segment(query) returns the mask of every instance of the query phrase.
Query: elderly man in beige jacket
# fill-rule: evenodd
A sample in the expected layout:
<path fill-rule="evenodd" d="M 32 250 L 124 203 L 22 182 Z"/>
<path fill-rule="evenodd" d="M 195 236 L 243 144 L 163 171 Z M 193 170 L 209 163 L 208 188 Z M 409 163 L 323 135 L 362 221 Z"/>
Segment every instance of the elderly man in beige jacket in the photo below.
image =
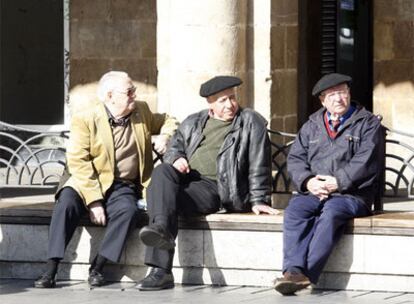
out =
<path fill-rule="evenodd" d="M 111 71 L 101 77 L 98 87 L 98 95 L 99 101 L 78 111 L 72 117 L 70 138 L 67 150 L 67 166 L 69 178 L 57 192 L 55 205 L 50 226 L 47 268 L 45 273 L 34 283 L 35 287 L 52 288 L 56 286 L 56 278 L 59 262 L 63 259 L 65 250 L 82 216 L 89 213 L 90 220 L 97 225 L 105 226 L 105 234 L 97 254 L 90 267 L 88 282 L 91 286 L 102 286 L 105 282 L 102 270 L 107 260 L 118 262 L 129 232 L 136 225 L 138 217 L 137 200 L 141 198 L 149 181 L 153 167 L 151 135 L 160 134 L 154 148 L 161 153 L 165 152 L 167 142 L 177 127 L 177 121 L 165 114 L 153 114 L 145 102 L 135 101 L 135 88 L 128 74 L 124 72 Z"/>

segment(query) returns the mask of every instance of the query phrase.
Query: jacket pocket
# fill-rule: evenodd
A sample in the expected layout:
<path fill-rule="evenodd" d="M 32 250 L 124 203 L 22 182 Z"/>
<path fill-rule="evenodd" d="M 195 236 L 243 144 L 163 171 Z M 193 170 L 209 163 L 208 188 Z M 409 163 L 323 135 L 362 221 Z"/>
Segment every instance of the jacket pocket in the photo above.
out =
<path fill-rule="evenodd" d="M 358 149 L 360 144 L 360 137 L 349 134 L 347 134 L 344 136 L 345 140 L 345 144 L 347 145 L 348 149 L 348 159 L 352 158 L 354 156 Z"/>

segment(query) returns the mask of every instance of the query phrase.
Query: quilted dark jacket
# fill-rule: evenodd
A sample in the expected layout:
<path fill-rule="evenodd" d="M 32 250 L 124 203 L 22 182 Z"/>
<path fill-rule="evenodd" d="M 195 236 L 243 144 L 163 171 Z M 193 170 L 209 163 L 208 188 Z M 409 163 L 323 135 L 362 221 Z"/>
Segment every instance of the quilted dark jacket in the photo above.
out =
<path fill-rule="evenodd" d="M 239 110 L 232 123 L 231 129 L 226 136 L 217 158 L 217 182 L 219 194 L 223 208 L 229 211 L 249 211 L 252 204 L 269 204 L 271 200 L 271 148 L 264 118 L 253 110 L 247 108 Z M 181 156 L 189 160 L 203 139 L 202 131 L 208 119 L 208 109 L 191 115 L 182 122 L 174 136 L 167 152 L 164 156 L 164 161 L 171 164 Z"/>
<path fill-rule="evenodd" d="M 306 183 L 309 178 L 318 174 L 335 176 L 338 183 L 338 191 L 332 195 L 349 195 L 354 196 L 370 208 L 378 189 L 380 176 L 382 171 L 382 165 L 384 139 L 383 130 L 379 119 L 360 105 L 354 104 L 356 109 L 350 118 L 346 120 L 344 126 L 339 132 L 335 139 L 331 139 L 326 130 L 323 117 L 325 111 L 324 107 L 311 115 L 308 120 L 302 127 L 290 150 L 288 157 L 288 171 L 295 186 L 299 192 L 306 194 Z"/>

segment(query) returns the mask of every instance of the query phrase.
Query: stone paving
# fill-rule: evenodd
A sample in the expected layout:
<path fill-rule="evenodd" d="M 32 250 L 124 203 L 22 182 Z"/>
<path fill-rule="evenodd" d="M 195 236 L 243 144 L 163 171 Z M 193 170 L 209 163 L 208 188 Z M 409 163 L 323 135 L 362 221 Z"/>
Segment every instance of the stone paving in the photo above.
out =
<path fill-rule="evenodd" d="M 176 285 L 175 289 L 155 292 L 141 292 L 135 289 L 133 283 L 113 283 L 100 288 L 92 289 L 83 281 L 59 281 L 56 289 L 36 289 L 32 287 L 33 280 L 12 280 L 2 279 L 0 283 L 0 303 L 5 304 L 73 304 L 77 303 L 100 304 L 113 304 L 136 303 L 154 304 L 169 303 L 195 303 L 199 304 L 208 303 L 253 303 L 257 304 L 266 303 L 280 304 L 285 303 L 293 304 L 306 303 L 316 303 L 321 304 L 328 303 L 377 304 L 381 303 L 392 304 L 399 304 L 414 303 L 414 293 L 404 293 L 357 291 L 313 290 L 309 288 L 300 292 L 294 296 L 283 297 L 270 288 L 239 286 L 226 286 L 222 287 L 206 285 Z"/>

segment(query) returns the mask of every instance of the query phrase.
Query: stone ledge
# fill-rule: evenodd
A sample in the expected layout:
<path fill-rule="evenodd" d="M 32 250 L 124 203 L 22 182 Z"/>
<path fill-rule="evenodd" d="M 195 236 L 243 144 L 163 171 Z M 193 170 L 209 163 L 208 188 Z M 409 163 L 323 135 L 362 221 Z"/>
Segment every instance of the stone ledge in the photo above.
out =
<path fill-rule="evenodd" d="M 180 218 L 179 225 L 180 229 L 198 229 L 226 230 L 267 231 L 279 232 L 283 230 L 283 212 L 278 215 L 255 215 L 251 213 L 217 214 L 213 214 L 205 216 L 186 218 Z M 354 219 L 349 224 L 345 233 L 352 234 L 396 235 L 401 235 L 414 236 L 414 212 L 400 212 L 394 211 L 367 217 Z M 24 200 L 20 202 L 10 201 L 4 199 L 0 200 L 0 223 L 15 224 L 44 225 L 49 225 L 54 203 L 43 198 L 34 203 L 29 201 Z M 146 214 L 142 214 L 138 224 L 138 228 L 146 224 L 148 219 Z M 95 226 L 85 217 L 80 224 L 82 226 Z"/>
<path fill-rule="evenodd" d="M 177 283 L 204 284 L 271 286 L 273 278 L 280 275 L 283 257 L 283 213 L 277 216 L 246 214 L 213 214 L 203 217 L 196 217 L 180 220 L 173 270 Z M 414 268 L 413 258 L 414 254 L 414 212 L 389 212 L 369 217 L 356 219 L 350 222 L 346 234 L 335 248 L 326 266 L 318 288 L 380 290 L 413 292 Z M 53 208 L 53 200 L 46 197 L 39 198 L 35 203 L 32 199 L 24 198 L 18 200 L 0 199 L 0 278 L 21 278 L 34 279 L 44 271 L 44 258 L 47 254 L 47 248 L 49 224 Z M 60 279 L 83 280 L 87 277 L 90 258 L 96 255 L 99 243 L 105 230 L 91 224 L 86 217 L 77 229 L 67 249 L 59 275 Z M 143 278 L 147 269 L 144 263 L 144 247 L 139 238 L 139 229 L 135 229 L 128 241 L 119 264 L 111 265 L 108 269 L 107 278 L 114 281 L 137 281 Z M 145 217 L 140 225 L 146 224 Z"/>
<path fill-rule="evenodd" d="M 271 286 L 273 278 L 280 275 L 283 257 L 283 232 L 217 230 L 194 230 L 180 229 L 178 234 L 176 253 L 173 264 L 173 270 L 177 283 L 200 284 Z M 414 237 L 410 236 L 346 234 L 341 239 L 330 256 L 318 288 L 376 290 L 414 292 L 414 262 Z M 44 260 L 47 253 L 48 225 L 20 225 L 0 224 L 0 278 L 19 278 L 34 279 L 44 271 Z M 104 231 L 98 227 L 78 227 L 67 249 L 59 274 L 59 279 L 83 280 L 87 278 L 90 260 L 96 253 Z M 106 268 L 105 274 L 110 281 L 138 281 L 144 277 L 147 269 L 144 263 L 145 248 L 138 238 L 139 229 L 135 229 L 127 242 L 119 264 L 112 264 Z"/>

